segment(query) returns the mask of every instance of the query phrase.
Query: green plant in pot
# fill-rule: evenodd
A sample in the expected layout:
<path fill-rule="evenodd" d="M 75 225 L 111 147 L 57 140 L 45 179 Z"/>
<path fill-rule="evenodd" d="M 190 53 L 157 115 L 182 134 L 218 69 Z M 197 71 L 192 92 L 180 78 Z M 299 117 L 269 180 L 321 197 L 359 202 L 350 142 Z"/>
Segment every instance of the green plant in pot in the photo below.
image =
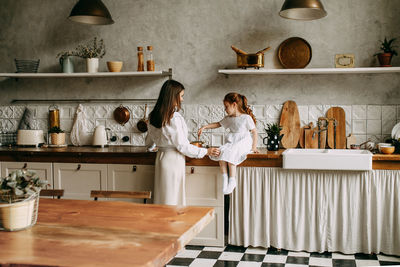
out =
<path fill-rule="evenodd" d="M 395 47 L 393 44 L 396 39 L 397 38 L 393 38 L 389 40 L 385 37 L 384 41 L 381 41 L 381 44 L 380 49 L 383 51 L 379 53 L 374 54 L 377 55 L 381 67 L 391 67 L 391 60 L 393 56 L 393 55 L 397 56 L 397 52 L 395 49 L 396 45 Z"/>
<path fill-rule="evenodd" d="M 75 48 L 76 54 L 77 56 L 86 59 L 86 62 L 87 72 L 92 73 L 98 72 L 99 60 L 99 58 L 102 58 L 105 54 L 106 53 L 105 46 L 103 39 L 100 39 L 100 41 L 97 41 L 97 37 L 94 37 L 94 39 L 88 43 L 84 45 L 78 45 L 76 49 Z"/>
<path fill-rule="evenodd" d="M 34 171 L 22 169 L 11 172 L 7 177 L 0 178 L 0 229 L 10 231 L 21 230 L 36 223 L 39 197 L 40 190 L 44 187 L 48 185 L 48 182 L 40 179 Z"/>
<path fill-rule="evenodd" d="M 267 138 L 266 136 L 263 140 L 264 145 L 266 145 L 268 150 L 272 151 L 276 151 L 279 149 L 279 145 L 281 140 L 283 136 L 283 134 L 280 134 L 282 127 L 278 126 L 280 125 L 276 123 L 270 123 L 272 124 L 267 124 L 267 128 L 265 130 L 267 133 Z M 267 144 L 266 142 L 267 139 Z"/>
<path fill-rule="evenodd" d="M 65 143 L 65 133 L 60 127 L 56 126 L 50 128 L 49 133 L 50 135 L 51 145 L 64 145 Z"/>

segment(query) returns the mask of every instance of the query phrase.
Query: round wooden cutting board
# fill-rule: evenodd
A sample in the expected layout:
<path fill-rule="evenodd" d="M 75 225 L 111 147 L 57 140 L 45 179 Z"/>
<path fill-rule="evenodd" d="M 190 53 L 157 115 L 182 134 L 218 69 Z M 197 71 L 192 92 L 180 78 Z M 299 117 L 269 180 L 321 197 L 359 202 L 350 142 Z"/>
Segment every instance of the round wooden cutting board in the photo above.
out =
<path fill-rule="evenodd" d="M 326 117 L 328 118 L 332 118 L 336 119 L 337 123 L 336 124 L 336 148 L 339 149 L 345 149 L 346 147 L 346 128 L 345 111 L 340 107 L 330 107 L 326 113 Z M 328 145 L 330 148 L 334 148 L 334 126 L 333 121 L 329 121 L 328 128 Z"/>
<path fill-rule="evenodd" d="M 281 113 L 280 122 L 280 126 L 282 127 L 281 134 L 283 134 L 283 139 L 282 137 L 281 143 L 284 148 L 296 148 L 300 138 L 300 118 L 298 109 L 297 104 L 293 101 L 286 101 L 283 106 Z"/>

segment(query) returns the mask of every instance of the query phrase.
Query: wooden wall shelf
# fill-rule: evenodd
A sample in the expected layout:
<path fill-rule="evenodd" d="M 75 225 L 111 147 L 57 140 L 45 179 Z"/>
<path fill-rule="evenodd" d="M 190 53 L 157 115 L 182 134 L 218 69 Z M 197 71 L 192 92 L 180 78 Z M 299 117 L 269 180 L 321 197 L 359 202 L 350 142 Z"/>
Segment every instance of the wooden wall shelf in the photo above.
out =
<path fill-rule="evenodd" d="M 17 78 L 17 79 L 22 78 L 87 78 L 120 77 L 141 77 L 168 76 L 172 79 L 172 69 L 166 70 L 168 71 L 163 70 L 159 71 L 150 71 L 136 72 L 138 71 L 130 72 L 106 72 L 88 73 L 84 72 L 80 73 L 0 73 L 0 77 Z"/>
<path fill-rule="evenodd" d="M 365 67 L 361 68 L 315 68 L 293 69 L 268 69 L 264 68 L 256 69 L 222 69 L 218 70 L 218 73 L 228 75 L 260 75 L 277 74 L 296 75 L 300 74 L 304 75 L 309 74 L 374 74 L 395 73 L 400 72 L 400 67 Z"/>

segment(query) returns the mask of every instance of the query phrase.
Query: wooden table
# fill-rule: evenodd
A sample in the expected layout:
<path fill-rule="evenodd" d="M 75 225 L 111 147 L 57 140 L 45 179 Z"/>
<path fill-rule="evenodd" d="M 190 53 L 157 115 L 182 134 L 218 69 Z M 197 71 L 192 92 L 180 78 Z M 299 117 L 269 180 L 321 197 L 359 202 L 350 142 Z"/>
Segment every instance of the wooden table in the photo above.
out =
<path fill-rule="evenodd" d="M 16 232 L 0 232 L 0 264 L 28 264 L 58 266 L 163 266 L 210 222 L 215 214 L 213 208 L 184 206 L 180 207 L 148 204 L 137 204 L 125 202 L 44 199 L 40 199 L 38 221 L 32 228 Z"/>

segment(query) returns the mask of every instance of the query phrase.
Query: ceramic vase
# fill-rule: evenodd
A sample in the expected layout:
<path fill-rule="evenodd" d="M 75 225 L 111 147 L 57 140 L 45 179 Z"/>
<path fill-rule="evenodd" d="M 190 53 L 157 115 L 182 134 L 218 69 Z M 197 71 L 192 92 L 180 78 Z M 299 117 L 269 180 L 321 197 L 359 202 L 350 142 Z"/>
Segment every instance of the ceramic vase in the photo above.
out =
<path fill-rule="evenodd" d="M 97 58 L 87 58 L 86 61 L 87 72 L 90 73 L 96 73 L 98 72 L 99 64 L 99 59 Z"/>
<path fill-rule="evenodd" d="M 60 57 L 60 64 L 62 68 L 62 72 L 65 73 L 72 73 L 74 72 L 74 68 L 72 58 L 72 56 L 63 56 L 65 57 Z"/>
<path fill-rule="evenodd" d="M 264 145 L 266 145 L 268 151 L 275 151 L 279 150 L 280 139 L 281 140 L 283 136 L 283 135 L 270 135 L 266 137 L 263 140 Z M 267 144 L 266 142 L 267 139 Z"/>

